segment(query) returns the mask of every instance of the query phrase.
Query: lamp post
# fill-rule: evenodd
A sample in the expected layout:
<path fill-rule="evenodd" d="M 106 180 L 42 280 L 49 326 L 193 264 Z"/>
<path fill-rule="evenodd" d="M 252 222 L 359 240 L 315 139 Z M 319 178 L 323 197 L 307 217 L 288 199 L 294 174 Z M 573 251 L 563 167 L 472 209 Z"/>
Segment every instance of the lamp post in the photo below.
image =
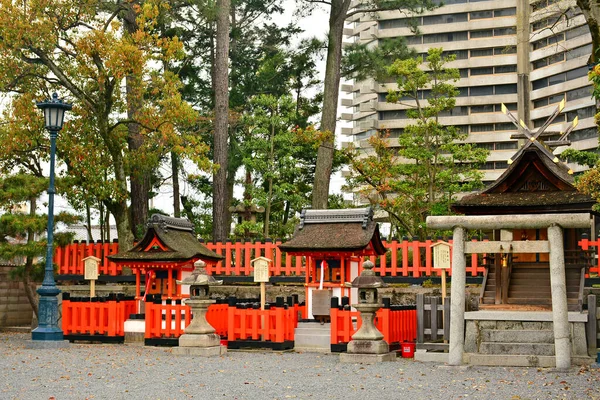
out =
<path fill-rule="evenodd" d="M 71 109 L 72 105 L 64 102 L 54 93 L 51 99 L 36 104 L 38 108 L 43 109 L 45 120 L 45 128 L 50 132 L 50 176 L 48 192 L 48 213 L 47 236 L 47 247 L 44 279 L 41 287 L 36 291 L 39 295 L 38 320 L 38 327 L 32 331 L 32 341 L 63 341 L 63 331 L 58 325 L 58 301 L 57 296 L 60 292 L 54 280 L 53 261 L 53 240 L 54 218 L 54 203 L 55 185 L 54 181 L 55 171 L 56 138 L 63 125 L 65 111 Z"/>

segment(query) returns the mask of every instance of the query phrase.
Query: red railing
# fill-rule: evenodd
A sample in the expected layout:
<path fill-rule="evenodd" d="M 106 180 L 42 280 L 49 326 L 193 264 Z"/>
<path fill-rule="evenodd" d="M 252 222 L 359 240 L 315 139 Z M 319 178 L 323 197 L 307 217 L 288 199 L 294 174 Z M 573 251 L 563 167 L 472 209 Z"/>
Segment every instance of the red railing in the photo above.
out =
<path fill-rule="evenodd" d="M 385 340 L 389 345 L 393 345 L 408 341 L 413 343 L 416 339 L 417 327 L 416 308 L 410 307 L 404 307 L 407 309 L 398 309 L 382 308 L 376 313 L 375 324 L 377 328 L 383 335 Z M 352 336 L 360 327 L 362 322 L 358 311 L 345 310 L 341 310 L 337 308 L 331 308 L 330 316 L 331 318 L 331 345 L 346 344 L 350 341 Z"/>
<path fill-rule="evenodd" d="M 124 324 L 131 314 L 136 313 L 136 304 L 135 300 L 119 300 L 91 301 L 88 299 L 82 299 L 71 298 L 62 300 L 62 328 L 65 336 L 74 335 L 99 335 L 113 337 L 124 336 Z"/>
<path fill-rule="evenodd" d="M 294 340 L 294 331 L 298 323 L 298 305 L 286 309 L 282 307 L 273 307 L 268 310 L 238 308 L 224 304 L 214 304 L 209 306 L 207 313 L 207 320 L 221 337 L 225 337 L 230 341 L 253 339 L 281 343 Z M 177 338 L 182 335 L 185 329 L 191 321 L 191 308 L 178 301 L 167 301 L 158 303 L 147 302 L 145 309 L 145 339 L 172 338 Z"/>
<path fill-rule="evenodd" d="M 292 256 L 282 252 L 277 247 L 281 242 L 272 242 L 268 240 L 264 242 L 243 242 L 205 243 L 208 248 L 225 257 L 225 259 L 213 266 L 207 266 L 207 272 L 216 275 L 224 275 L 247 276 L 253 273 L 251 260 L 260 256 L 264 256 L 273 260 L 270 269 L 270 276 L 281 276 L 304 275 L 306 270 L 304 257 L 298 256 Z M 385 255 L 371 258 L 375 265 L 374 270 L 382 276 L 397 276 L 408 277 L 435 276 L 440 273 L 433 268 L 432 253 L 431 245 L 436 241 L 410 241 L 406 240 L 398 241 L 394 240 L 390 242 L 383 242 L 388 251 Z M 83 274 L 83 258 L 93 255 L 101 259 L 100 266 L 100 274 L 111 275 L 120 275 L 121 271 L 115 264 L 108 261 L 105 256 L 118 252 L 117 243 L 103 244 L 74 243 L 62 248 L 57 248 L 55 261 L 59 268 L 59 274 Z M 474 253 L 467 266 L 467 272 L 474 276 L 482 274 L 485 268 L 480 262 L 480 258 Z"/>
<path fill-rule="evenodd" d="M 586 238 L 584 238 L 578 241 L 578 245 L 583 251 L 593 250 L 597 253 L 598 249 L 600 246 L 600 238 L 595 241 L 591 241 Z M 589 269 L 589 274 L 596 274 L 600 275 L 600 257 L 593 257 L 591 261 L 591 265 Z"/>
<path fill-rule="evenodd" d="M 294 331 L 298 324 L 298 310 L 294 307 L 287 308 L 280 307 L 276 307 L 266 310 L 229 307 L 228 314 L 228 342 L 239 340 L 254 340 L 269 341 L 275 343 L 282 343 L 286 341 L 294 341 Z"/>
<path fill-rule="evenodd" d="M 98 243 L 76 242 L 64 247 L 57 247 L 55 251 L 53 259 L 54 263 L 58 265 L 59 269 L 59 274 L 79 274 L 83 274 L 83 259 L 89 256 L 94 256 L 100 259 L 99 269 L 99 273 L 105 275 L 116 276 L 121 274 L 122 268 L 117 266 L 114 262 L 109 261 L 107 256 L 118 253 L 119 250 L 118 243 L 114 242 L 106 243 L 96 242 Z"/>

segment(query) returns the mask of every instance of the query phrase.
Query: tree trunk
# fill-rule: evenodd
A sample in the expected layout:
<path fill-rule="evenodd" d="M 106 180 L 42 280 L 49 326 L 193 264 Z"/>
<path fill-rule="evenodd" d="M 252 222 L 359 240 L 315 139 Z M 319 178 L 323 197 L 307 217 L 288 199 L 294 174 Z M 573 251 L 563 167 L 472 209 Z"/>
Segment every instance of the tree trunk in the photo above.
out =
<path fill-rule="evenodd" d="M 266 208 L 265 212 L 264 233 L 265 238 L 268 238 L 270 233 L 269 231 L 270 215 L 272 202 L 273 182 L 273 178 L 271 173 L 268 180 L 268 191 Z M 274 145 L 275 127 L 273 122 L 271 127 L 270 144 L 269 164 L 268 168 L 273 172 L 274 164 Z M 274 119 L 274 111 L 272 111 L 271 118 Z"/>
<path fill-rule="evenodd" d="M 150 168 L 133 163 L 138 166 L 130 171 L 131 203 L 131 227 L 133 234 L 136 238 L 140 239 L 144 232 L 144 227 L 148 219 L 149 205 L 149 195 L 151 191 L 150 172 Z M 132 121 L 136 121 L 140 110 L 142 106 L 142 100 L 139 91 L 141 77 L 137 76 L 129 75 L 126 78 L 127 107 L 128 119 Z M 144 139 L 140 132 L 140 125 L 134 122 L 128 124 L 128 145 L 132 157 L 136 158 L 136 153 L 143 145 Z M 124 14 L 124 27 L 126 34 L 133 35 L 138 29 L 136 18 L 136 13 L 132 6 L 138 2 L 134 1 L 129 4 L 127 11 Z"/>
<path fill-rule="evenodd" d="M 217 7 L 216 53 L 215 62 L 215 71 L 213 85 L 215 96 L 214 142 L 213 146 L 214 158 L 214 163 L 218 165 L 218 169 L 213 175 L 213 240 L 221 241 L 227 239 L 229 232 L 229 226 L 227 222 L 228 194 L 227 185 L 228 143 L 228 113 L 229 109 L 228 76 L 229 24 L 230 0 L 217 0 Z"/>
<path fill-rule="evenodd" d="M 22 281 L 24 288 L 25 293 L 29 303 L 34 313 L 36 320 L 38 319 L 38 303 L 37 298 L 31 285 L 31 273 L 33 269 L 33 256 L 27 256 L 25 262 L 24 269 L 22 277 Z M 29 216 L 33 219 L 36 215 L 37 202 L 36 198 L 30 198 L 30 205 Z M 32 246 L 35 241 L 35 233 L 33 229 L 29 229 L 27 233 L 27 244 Z"/>
<path fill-rule="evenodd" d="M 179 218 L 181 215 L 180 199 L 179 176 L 179 157 L 175 152 L 171 152 L 172 181 L 173 183 L 173 205 L 174 211 L 173 213 L 175 218 Z"/>
<path fill-rule="evenodd" d="M 335 135 L 340 78 L 340 67 L 342 51 L 342 43 L 344 22 L 351 0 L 332 0 L 329 23 L 328 46 L 324 84 L 322 116 L 320 130 L 331 133 L 331 139 L 323 142 L 318 150 L 312 198 L 312 208 L 317 209 L 326 209 L 327 207 L 334 152 L 334 135 Z"/>
<path fill-rule="evenodd" d="M 589 29 L 592 37 L 592 50 L 590 58 L 590 64 L 596 63 L 598 61 L 597 59 L 598 51 L 600 47 L 600 5 L 597 3 L 590 0 L 577 0 L 577 5 L 582 11 L 584 15 Z"/>

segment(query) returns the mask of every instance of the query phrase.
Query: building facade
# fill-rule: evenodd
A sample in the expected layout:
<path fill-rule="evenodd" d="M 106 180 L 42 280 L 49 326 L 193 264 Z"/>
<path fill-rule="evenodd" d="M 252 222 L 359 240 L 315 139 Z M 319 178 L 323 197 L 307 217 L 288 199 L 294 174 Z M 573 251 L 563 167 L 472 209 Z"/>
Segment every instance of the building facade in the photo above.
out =
<path fill-rule="evenodd" d="M 596 104 L 591 95 L 592 88 L 587 76 L 589 59 L 591 52 L 591 37 L 583 15 L 572 0 L 501 1 L 479 0 L 445 0 L 443 6 L 417 17 L 419 34 L 414 34 L 411 30 L 408 17 L 400 11 L 390 11 L 353 16 L 345 32 L 348 41 L 366 43 L 375 47 L 380 40 L 402 36 L 421 55 L 425 56 L 429 48 L 442 47 L 446 53 L 455 55 L 457 59 L 447 65 L 460 70 L 460 80 L 455 83 L 460 92 L 453 110 L 444 114 L 440 120 L 442 124 L 455 126 L 468 135 L 467 141 L 490 150 L 488 161 L 482 168 L 484 183 L 489 184 L 501 175 L 508 166 L 507 161 L 520 146 L 515 127 L 501 111 L 502 102 L 534 131 L 541 126 L 562 100 L 566 100 L 566 107 L 547 130 L 557 137 L 578 117 L 579 123 L 568 138 L 572 147 L 581 150 L 595 150 L 598 146 L 598 133 L 594 119 Z M 352 113 L 342 114 L 342 118 L 352 123 L 351 127 L 342 128 L 343 141 L 349 142 L 368 151 L 366 139 L 379 130 L 388 130 L 392 141 L 401 133 L 404 127 L 414 122 L 406 117 L 407 106 L 385 102 L 388 89 L 398 89 L 394 81 L 380 82 L 371 80 L 342 85 L 342 106 L 352 107 Z M 567 147 L 563 146 L 554 152 L 559 153 Z M 576 173 L 581 167 L 573 166 Z"/>

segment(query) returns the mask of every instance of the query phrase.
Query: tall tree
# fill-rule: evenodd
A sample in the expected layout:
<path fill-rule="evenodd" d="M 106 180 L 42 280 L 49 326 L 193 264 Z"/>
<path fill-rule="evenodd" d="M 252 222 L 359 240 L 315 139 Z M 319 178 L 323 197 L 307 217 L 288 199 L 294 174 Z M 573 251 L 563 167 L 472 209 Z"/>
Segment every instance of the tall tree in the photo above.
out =
<path fill-rule="evenodd" d="M 576 0 L 576 4 L 582 11 L 584 15 L 592 37 L 592 53 L 590 57 L 591 63 L 597 63 L 600 56 L 600 5 L 598 2 L 590 0 Z"/>
<path fill-rule="evenodd" d="M 462 141 L 467 137 L 454 127 L 441 125 L 439 116 L 453 109 L 458 91 L 453 84 L 459 77 L 458 70 L 444 67 L 453 57 L 444 58 L 440 49 L 430 49 L 425 64 L 421 58 L 395 61 L 388 71 L 390 75 L 397 76 L 399 91 L 388 94 L 388 102 L 399 102 L 408 107 L 407 117 L 414 120 L 414 124 L 407 126 L 399 136 L 397 146 L 392 146 L 384 134 L 375 135 L 368 139 L 373 151 L 365 156 L 352 147 L 347 150 L 353 175 L 347 179 L 349 188 L 360 191 L 372 204 L 388 212 L 395 234 L 425 237 L 427 234 L 425 220 L 428 215 L 444 215 L 450 213 L 450 205 L 457 193 L 472 190 L 481 186 L 481 174 L 477 167 L 485 162 L 488 151 Z M 429 90 L 427 101 L 421 100 L 424 90 Z"/>
<path fill-rule="evenodd" d="M 334 137 L 336 125 L 340 78 L 340 70 L 342 55 L 342 45 L 344 24 L 346 20 L 357 14 L 398 9 L 413 12 L 422 12 L 424 8 L 430 9 L 434 6 L 430 0 L 365 0 L 358 2 L 351 0 L 303 0 L 311 6 L 324 4 L 330 7 L 326 65 L 324 84 L 323 106 L 320 127 L 321 131 L 330 133 L 330 139 L 323 142 L 319 148 L 315 173 L 312 202 L 312 208 L 317 209 L 325 209 L 327 205 L 335 148 Z M 356 7 L 351 9 L 352 3 Z"/>
<path fill-rule="evenodd" d="M 228 216 L 229 194 L 227 183 L 228 159 L 228 129 L 229 107 L 229 54 L 230 0 L 217 0 L 216 46 L 215 69 L 213 81 L 215 104 L 213 155 L 213 160 L 217 168 L 213 176 L 213 240 L 221 241 L 228 237 L 230 225 Z"/>
<path fill-rule="evenodd" d="M 308 204 L 308 194 L 311 186 L 306 183 L 306 171 L 304 161 L 308 159 L 314 162 L 315 150 L 295 129 L 296 105 L 290 95 L 278 97 L 264 94 L 256 96 L 250 100 L 250 106 L 242 121 L 249 129 L 248 138 L 242 143 L 242 152 L 244 156 L 244 168 L 252 178 L 247 184 L 246 191 L 252 194 L 245 200 L 255 200 L 264 210 L 263 237 L 270 237 L 274 234 L 283 238 L 293 230 L 288 224 L 290 210 L 299 211 Z M 252 204 L 244 204 L 248 207 Z"/>
<path fill-rule="evenodd" d="M 115 218 L 120 242 L 126 248 L 131 246 L 133 241 L 128 202 L 128 179 L 137 164 L 156 165 L 161 156 L 171 149 L 190 156 L 206 168 L 206 148 L 193 134 L 182 138 L 178 133 L 178 125 L 190 126 L 197 122 L 196 113 L 180 98 L 178 77 L 171 73 L 164 73 L 160 67 L 165 59 L 177 57 L 181 50 L 181 43 L 175 38 L 170 40 L 159 37 L 154 30 L 159 11 L 167 3 L 151 0 L 140 2 L 136 8 L 138 29 L 131 35 L 125 35 L 117 16 L 128 10 L 125 3 L 95 0 L 79 1 L 19 2 L 0 0 L 0 15 L 0 91 L 13 94 L 9 101 L 21 104 L 20 118 L 36 119 L 33 102 L 23 102 L 24 98 L 42 98 L 48 96 L 50 91 L 57 91 L 74 105 L 69 122 L 61 132 L 57 154 L 63 160 L 74 183 L 67 193 L 74 199 L 91 196 L 102 202 Z M 147 140 L 134 154 L 127 146 L 128 124 L 136 123 Z M 136 95 L 139 106 L 134 120 L 125 117 L 131 95 Z M 128 76 L 144 77 L 136 81 L 136 87 L 126 94 L 120 84 Z"/>

